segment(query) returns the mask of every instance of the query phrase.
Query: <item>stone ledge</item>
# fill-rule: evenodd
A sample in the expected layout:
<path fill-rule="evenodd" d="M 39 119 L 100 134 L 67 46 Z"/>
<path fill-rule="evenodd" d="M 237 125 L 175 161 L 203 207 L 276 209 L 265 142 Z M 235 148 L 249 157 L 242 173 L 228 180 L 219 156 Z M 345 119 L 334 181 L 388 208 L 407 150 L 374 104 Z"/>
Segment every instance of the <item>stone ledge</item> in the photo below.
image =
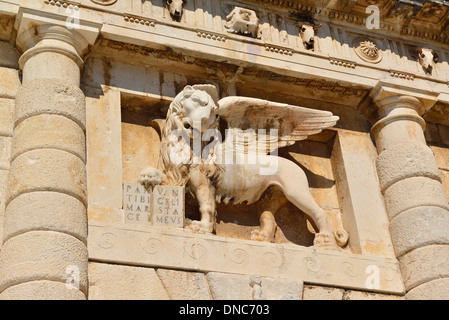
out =
<path fill-rule="evenodd" d="M 289 244 L 275 244 L 220 237 L 213 235 L 198 235 L 184 229 L 145 228 L 127 225 L 109 226 L 98 224 L 89 224 L 88 249 L 90 261 L 94 261 L 139 266 L 207 272 L 217 272 L 248 275 L 257 274 L 265 276 L 304 281 L 304 283 L 393 294 L 404 294 L 404 288 L 397 260 L 388 258 L 365 256 L 305 247 Z M 366 286 L 373 270 L 379 270 L 379 286 L 373 289 Z"/>

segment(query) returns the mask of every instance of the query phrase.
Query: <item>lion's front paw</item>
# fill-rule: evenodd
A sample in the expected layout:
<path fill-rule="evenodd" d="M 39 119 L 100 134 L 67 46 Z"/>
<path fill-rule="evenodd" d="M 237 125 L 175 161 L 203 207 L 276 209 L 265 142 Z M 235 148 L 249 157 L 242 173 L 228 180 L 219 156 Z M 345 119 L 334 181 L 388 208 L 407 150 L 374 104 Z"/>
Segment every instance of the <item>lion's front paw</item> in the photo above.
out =
<path fill-rule="evenodd" d="M 155 168 L 151 167 L 149 167 L 142 171 L 140 175 L 140 183 L 146 187 L 148 188 L 149 186 L 153 187 L 162 183 L 166 178 L 165 174 L 164 174 L 159 170 Z"/>
<path fill-rule="evenodd" d="M 251 232 L 251 240 L 255 241 L 266 242 L 273 242 L 274 238 L 267 233 L 261 230 L 255 230 Z"/>

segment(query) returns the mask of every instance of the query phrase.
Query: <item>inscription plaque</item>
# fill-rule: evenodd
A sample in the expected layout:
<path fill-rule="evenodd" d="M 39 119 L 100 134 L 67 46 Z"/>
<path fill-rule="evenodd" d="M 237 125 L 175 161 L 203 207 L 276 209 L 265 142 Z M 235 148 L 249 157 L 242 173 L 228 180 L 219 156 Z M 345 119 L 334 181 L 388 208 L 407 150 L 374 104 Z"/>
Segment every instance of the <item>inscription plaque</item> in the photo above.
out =
<path fill-rule="evenodd" d="M 159 186 L 155 186 L 153 190 L 153 210 L 152 221 L 154 226 L 178 227 L 183 228 L 184 224 L 184 210 L 185 212 L 184 201 L 185 195 L 183 187 Z"/>
<path fill-rule="evenodd" d="M 124 219 L 126 224 L 134 224 L 152 226 L 183 228 L 184 224 L 185 209 L 184 205 L 185 201 L 185 196 L 184 187 L 160 186 L 156 186 L 152 189 L 147 189 L 142 185 L 138 183 L 131 183 L 125 182 L 123 185 L 123 201 Z"/>

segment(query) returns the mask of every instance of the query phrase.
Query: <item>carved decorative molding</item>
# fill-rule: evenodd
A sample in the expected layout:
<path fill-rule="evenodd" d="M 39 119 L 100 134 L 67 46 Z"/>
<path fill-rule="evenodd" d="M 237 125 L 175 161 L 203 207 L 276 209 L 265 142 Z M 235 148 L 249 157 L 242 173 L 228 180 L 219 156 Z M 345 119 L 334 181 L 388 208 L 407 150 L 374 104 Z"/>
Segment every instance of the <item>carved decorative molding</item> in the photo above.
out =
<path fill-rule="evenodd" d="M 411 73 L 407 73 L 402 71 L 390 70 L 390 75 L 393 77 L 408 80 L 413 81 L 415 79 L 415 75 Z"/>
<path fill-rule="evenodd" d="M 74 2 L 67 1 L 61 0 L 44 0 L 44 3 L 47 4 L 54 6 L 66 8 L 70 7 L 70 5 L 74 6 L 75 7 L 79 7 L 79 4 Z"/>
<path fill-rule="evenodd" d="M 156 21 L 154 20 L 138 16 L 137 15 L 126 14 L 124 15 L 124 19 L 126 22 L 130 22 L 134 23 L 148 26 L 155 27 L 156 23 Z"/>
<path fill-rule="evenodd" d="M 347 60 L 345 60 L 337 58 L 331 58 L 329 59 L 331 64 L 334 65 L 345 67 L 353 69 L 355 69 L 357 65 L 356 62 Z"/>
<path fill-rule="evenodd" d="M 266 42 L 265 47 L 266 51 L 277 53 L 285 55 L 292 56 L 293 54 L 293 50 L 289 48 L 270 44 L 268 44 Z"/>
<path fill-rule="evenodd" d="M 315 3 L 312 2 L 307 4 L 303 3 L 298 3 L 299 1 L 292 0 L 288 1 L 278 0 L 246 0 L 260 6 L 261 2 L 265 4 L 287 9 L 292 10 L 307 10 L 312 12 L 317 20 L 333 20 L 362 26 L 366 25 L 367 17 L 358 15 L 351 13 L 351 7 L 355 6 L 359 1 L 355 0 L 346 5 L 345 9 L 348 12 L 326 8 L 327 3 L 324 3 L 322 8 L 315 7 Z M 437 32 L 412 26 L 408 23 L 405 25 L 399 25 L 396 23 L 381 21 L 380 26 L 381 30 L 391 33 L 392 32 L 425 40 L 429 40 L 444 43 L 449 43 L 449 36 L 447 33 L 449 29 L 444 29 L 444 24 L 442 30 Z M 434 20 L 436 11 L 432 8 L 428 9 L 429 4 L 418 9 L 412 14 L 422 21 L 423 17 L 430 17 Z M 415 5 L 415 3 L 410 2 L 410 5 Z M 373 4 L 369 0 L 368 4 Z M 431 5 L 435 8 L 435 3 Z M 362 4 L 362 6 L 366 6 L 366 4 Z M 391 18 L 389 15 L 387 18 Z M 429 27 L 431 22 L 429 21 Z"/>
<path fill-rule="evenodd" d="M 107 227 L 90 224 L 88 244 L 89 259 L 104 262 L 112 263 L 117 262 L 142 266 L 168 268 L 181 268 L 185 270 L 193 270 L 201 272 L 222 272 L 234 274 L 269 276 L 295 280 L 300 279 L 308 283 L 366 290 L 366 271 L 369 266 L 379 268 L 380 286 L 376 291 L 388 293 L 402 294 L 404 289 L 400 272 L 396 259 L 356 255 L 350 253 L 309 248 L 286 244 L 261 243 L 253 241 L 219 237 L 214 235 L 193 235 L 189 231 L 182 229 L 141 228 L 132 226 L 125 226 Z"/>
<path fill-rule="evenodd" d="M 227 37 L 225 35 L 208 31 L 197 29 L 197 36 L 201 38 L 204 38 L 214 40 L 221 42 L 225 42 L 227 41 Z"/>
<path fill-rule="evenodd" d="M 379 63 L 382 59 L 382 53 L 381 51 L 375 42 L 368 40 L 358 40 L 355 44 L 355 49 L 354 49 L 358 57 L 364 61 L 372 63 Z"/>

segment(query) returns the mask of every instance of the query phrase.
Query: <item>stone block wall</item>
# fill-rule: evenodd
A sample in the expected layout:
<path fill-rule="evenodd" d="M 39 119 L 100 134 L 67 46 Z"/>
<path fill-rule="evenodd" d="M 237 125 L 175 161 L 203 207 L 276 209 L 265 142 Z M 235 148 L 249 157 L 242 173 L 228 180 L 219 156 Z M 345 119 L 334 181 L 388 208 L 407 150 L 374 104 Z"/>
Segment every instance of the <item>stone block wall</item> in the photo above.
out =
<path fill-rule="evenodd" d="M 158 268 L 151 268 L 121 265 L 115 265 L 92 262 L 89 265 L 89 300 L 125 300 L 129 299 L 142 300 L 253 300 L 253 288 L 250 283 L 250 277 L 243 275 L 235 275 L 213 272 L 206 273 Z M 403 300 L 404 296 L 390 295 L 331 287 L 305 285 L 300 281 L 294 281 L 275 278 L 261 277 L 262 296 L 271 300 Z"/>

